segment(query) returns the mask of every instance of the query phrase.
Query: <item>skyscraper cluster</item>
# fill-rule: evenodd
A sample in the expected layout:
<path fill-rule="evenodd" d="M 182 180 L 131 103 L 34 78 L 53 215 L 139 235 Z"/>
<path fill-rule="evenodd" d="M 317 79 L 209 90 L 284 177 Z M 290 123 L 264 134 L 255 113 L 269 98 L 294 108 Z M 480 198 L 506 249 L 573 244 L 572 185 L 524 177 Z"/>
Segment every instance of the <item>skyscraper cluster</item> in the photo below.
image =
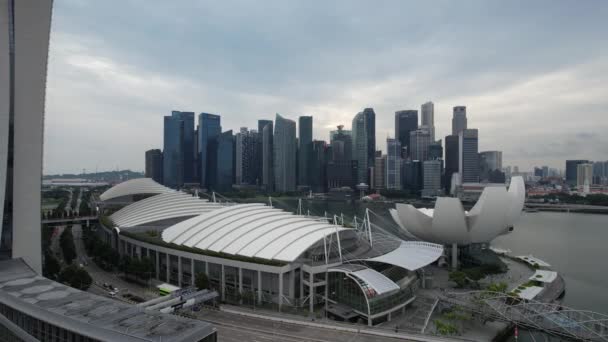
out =
<path fill-rule="evenodd" d="M 386 154 L 376 148 L 376 114 L 373 108 L 365 108 L 353 117 L 349 131 L 342 124 L 330 132 L 329 142 L 313 139 L 313 116 L 300 116 L 295 121 L 277 114 L 274 120 L 259 120 L 257 130 L 243 127 L 235 134 L 230 130 L 222 132 L 221 118 L 218 114 L 200 113 L 195 127 L 195 113 L 176 111 L 164 117 L 164 133 L 163 150 L 155 149 L 146 152 L 146 175 L 172 188 L 192 187 L 221 192 L 246 189 L 269 192 L 286 192 L 301 191 L 326 192 L 335 189 L 362 188 L 377 191 L 406 191 L 413 195 L 438 196 L 463 183 L 492 182 L 505 182 L 502 170 L 502 153 L 498 151 L 478 152 L 478 130 L 467 128 L 466 106 L 453 107 L 452 133 L 445 138 L 445 150 L 441 140 L 435 140 L 434 102 L 426 102 L 420 106 L 421 117 L 416 109 L 395 111 L 395 136 L 387 138 Z"/>

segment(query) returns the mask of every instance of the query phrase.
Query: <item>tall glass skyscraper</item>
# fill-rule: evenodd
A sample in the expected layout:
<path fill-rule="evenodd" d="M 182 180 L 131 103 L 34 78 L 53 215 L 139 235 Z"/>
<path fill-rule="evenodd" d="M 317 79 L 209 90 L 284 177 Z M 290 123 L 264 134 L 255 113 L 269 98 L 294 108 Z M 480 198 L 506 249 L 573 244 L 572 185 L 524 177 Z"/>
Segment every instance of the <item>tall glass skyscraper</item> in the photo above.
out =
<path fill-rule="evenodd" d="M 358 183 L 362 183 L 369 184 L 369 171 L 371 167 L 373 167 L 375 155 L 375 111 L 371 108 L 366 108 L 355 116 L 352 122 L 353 155 L 353 159 L 357 160 L 358 168 Z"/>
<path fill-rule="evenodd" d="M 274 187 L 273 152 L 273 121 L 268 120 L 262 129 L 262 182 L 263 186 L 266 191 L 273 191 Z"/>
<path fill-rule="evenodd" d="M 248 129 L 243 127 L 240 132 L 236 134 L 235 144 L 236 174 L 235 184 L 240 185 L 259 185 L 261 182 L 261 175 L 258 174 L 259 169 L 258 164 L 261 163 L 261 156 L 258 156 L 260 140 L 260 136 L 257 131 Z"/>
<path fill-rule="evenodd" d="M 431 142 L 435 142 L 435 138 L 434 115 L 434 103 L 429 101 L 421 105 L 421 125 L 424 129 L 428 130 L 431 137 Z"/>
<path fill-rule="evenodd" d="M 453 107 L 452 130 L 452 135 L 459 135 L 459 133 L 467 128 L 466 106 L 457 106 Z"/>
<path fill-rule="evenodd" d="M 410 151 L 409 155 L 412 160 L 418 160 L 422 162 L 429 159 L 429 147 L 431 143 L 430 132 L 427 130 L 418 129 L 410 132 Z"/>
<path fill-rule="evenodd" d="M 275 182 L 275 191 L 283 192 L 296 191 L 296 153 L 297 149 L 296 142 L 296 125 L 294 121 L 284 118 L 280 115 L 276 114 L 273 145 L 274 176 Z"/>
<path fill-rule="evenodd" d="M 219 115 L 206 113 L 199 114 L 198 137 L 197 136 L 198 141 L 197 145 L 198 149 L 198 158 L 199 180 L 201 187 L 210 188 L 216 177 L 214 173 L 216 169 L 215 165 L 217 161 L 210 157 L 213 155 L 217 155 L 217 153 L 210 153 L 210 147 L 215 147 L 218 145 L 212 143 L 221 133 L 221 118 Z"/>
<path fill-rule="evenodd" d="M 298 185 L 303 186 L 307 186 L 311 185 L 311 161 L 313 149 L 312 142 L 313 120 L 312 116 L 300 116 L 298 120 L 298 130 L 299 134 L 298 145 Z"/>
<path fill-rule="evenodd" d="M 459 151 L 459 139 L 458 135 L 448 135 L 445 139 L 445 165 L 444 182 L 446 190 L 446 193 L 449 193 L 451 189 L 452 175 L 459 172 L 459 162 L 460 158 Z"/>
<path fill-rule="evenodd" d="M 401 144 L 402 148 L 406 148 L 406 153 L 401 156 L 405 157 L 411 156 L 410 136 L 410 132 L 418 130 L 418 110 L 404 110 L 395 112 L 395 137 Z"/>
<path fill-rule="evenodd" d="M 462 183 L 475 183 L 479 182 L 479 171 L 478 148 L 478 129 L 465 129 L 459 133 L 459 151 L 460 155 L 459 162 L 459 172 L 461 177 Z"/>
<path fill-rule="evenodd" d="M 194 172 L 194 158 L 195 154 L 194 147 L 194 112 L 188 112 L 172 111 L 172 115 L 164 117 L 164 133 L 163 164 L 163 181 L 164 185 L 174 188 L 182 187 L 186 183 L 192 183 Z"/>
<path fill-rule="evenodd" d="M 212 141 L 209 145 L 215 145 L 210 149 L 211 154 L 215 154 L 212 158 L 216 161 L 215 165 L 209 166 L 215 169 L 214 175 L 215 179 L 210 184 L 210 190 L 221 192 L 228 192 L 232 190 L 233 179 L 232 175 L 234 174 L 234 161 L 233 156 L 234 144 L 233 131 L 229 130 L 220 134 L 217 138 Z"/>
<path fill-rule="evenodd" d="M 160 149 L 152 149 L 145 152 L 145 177 L 150 178 L 159 183 L 162 183 L 162 170 L 163 166 L 162 157 L 162 153 Z"/>

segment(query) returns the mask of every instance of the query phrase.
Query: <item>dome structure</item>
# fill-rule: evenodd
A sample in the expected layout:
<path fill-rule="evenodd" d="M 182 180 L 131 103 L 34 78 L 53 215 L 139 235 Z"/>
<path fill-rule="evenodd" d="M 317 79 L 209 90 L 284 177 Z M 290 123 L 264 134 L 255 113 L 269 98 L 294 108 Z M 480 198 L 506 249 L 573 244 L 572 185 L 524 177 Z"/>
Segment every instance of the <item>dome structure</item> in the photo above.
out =
<path fill-rule="evenodd" d="M 426 208 L 417 209 L 411 205 L 398 203 L 395 209 L 390 209 L 390 213 L 393 219 L 408 236 L 421 240 L 445 245 L 449 244 L 466 245 L 474 243 L 486 243 L 501 235 L 508 233 L 520 216 L 524 205 L 525 197 L 525 186 L 522 176 L 512 177 L 508 192 L 505 187 L 486 187 L 475 205 L 469 212 L 465 211 L 461 202 L 458 198 L 438 197 L 434 209 Z"/>

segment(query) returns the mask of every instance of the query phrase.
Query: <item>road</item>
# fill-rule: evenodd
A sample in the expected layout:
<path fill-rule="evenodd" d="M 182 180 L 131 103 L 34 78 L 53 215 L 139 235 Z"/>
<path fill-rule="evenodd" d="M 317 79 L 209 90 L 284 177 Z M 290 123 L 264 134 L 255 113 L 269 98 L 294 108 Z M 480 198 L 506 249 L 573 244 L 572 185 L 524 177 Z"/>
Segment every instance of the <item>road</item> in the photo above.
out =
<path fill-rule="evenodd" d="M 386 342 L 407 341 L 409 340 L 386 337 L 366 335 L 349 332 L 345 332 L 329 329 L 277 322 L 265 319 L 255 318 L 224 312 L 213 310 L 204 309 L 194 314 L 200 319 L 214 324 L 218 331 L 218 340 L 233 342 L 295 341 L 334 342 L 334 341 L 365 342 Z"/>
<path fill-rule="evenodd" d="M 89 291 L 97 294 L 101 291 L 103 295 L 108 296 L 108 291 L 101 286 L 105 283 L 110 284 L 119 289 L 119 294 L 122 295 L 127 293 L 134 294 L 146 300 L 154 298 L 159 295 L 151 289 L 140 286 L 126 281 L 116 274 L 105 271 L 95 264 L 92 259 L 87 256 L 83 241 L 82 240 L 82 227 L 79 223 L 72 226 L 72 232 L 75 244 L 78 262 L 82 264 L 92 278 L 94 284 Z"/>

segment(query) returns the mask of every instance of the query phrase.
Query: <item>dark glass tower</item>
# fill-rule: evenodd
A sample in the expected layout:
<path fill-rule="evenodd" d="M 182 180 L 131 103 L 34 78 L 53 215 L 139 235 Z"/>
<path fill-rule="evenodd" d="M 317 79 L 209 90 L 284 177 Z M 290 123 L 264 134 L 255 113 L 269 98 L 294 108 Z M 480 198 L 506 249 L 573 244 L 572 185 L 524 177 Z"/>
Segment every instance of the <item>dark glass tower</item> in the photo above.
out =
<path fill-rule="evenodd" d="M 192 183 L 194 172 L 194 112 L 186 112 L 172 111 L 171 116 L 164 116 L 164 133 L 163 164 L 163 184 L 168 187 L 177 188 L 181 187 L 186 183 Z"/>
<path fill-rule="evenodd" d="M 465 129 L 459 133 L 459 150 L 460 154 L 459 167 L 462 183 L 475 183 L 479 182 L 479 171 L 478 138 L 478 129 Z"/>
<path fill-rule="evenodd" d="M 206 113 L 199 114 L 198 138 L 197 136 L 198 158 L 199 180 L 201 187 L 210 188 L 213 182 L 216 178 L 215 174 L 217 161 L 211 157 L 216 155 L 216 153 L 212 153 L 213 148 L 218 145 L 213 143 L 216 138 L 221 134 L 221 118 L 219 115 Z"/>
<path fill-rule="evenodd" d="M 576 185 L 577 181 L 577 168 L 579 164 L 585 164 L 590 162 L 587 160 L 566 160 L 566 171 L 565 169 L 566 175 L 566 182 L 570 185 Z"/>
<path fill-rule="evenodd" d="M 457 135 L 448 135 L 445 139 L 445 165 L 444 182 L 446 189 L 446 193 L 449 193 L 451 188 L 452 174 L 459 172 L 459 140 Z"/>
<path fill-rule="evenodd" d="M 234 169 L 234 160 L 233 156 L 234 144 L 233 132 L 230 130 L 220 134 L 218 137 L 211 142 L 212 148 L 210 149 L 212 157 L 216 162 L 215 165 L 209 166 L 215 169 L 214 176 L 214 180 L 210 184 L 209 190 L 220 192 L 230 192 L 232 189 Z"/>
<path fill-rule="evenodd" d="M 263 120 L 268 122 L 263 126 L 261 133 L 262 135 L 262 179 L 262 184 L 265 190 L 270 192 L 274 190 L 273 161 L 273 122 L 270 120 Z"/>
<path fill-rule="evenodd" d="M 299 139 L 298 140 L 298 185 L 303 186 L 311 186 L 311 161 L 313 150 L 312 142 L 313 120 L 312 116 L 300 116 L 298 122 Z"/>
<path fill-rule="evenodd" d="M 159 183 L 162 183 L 163 179 L 162 178 L 162 172 L 163 166 L 162 157 L 162 153 L 160 149 L 152 149 L 145 152 L 145 177 L 150 178 Z"/>
<path fill-rule="evenodd" d="M 279 192 L 287 192 L 296 190 L 296 153 L 297 149 L 296 142 L 296 126 L 294 121 L 282 117 L 281 115 L 276 114 L 273 142 L 274 184 L 275 190 Z"/>
<path fill-rule="evenodd" d="M 403 110 L 395 112 L 395 137 L 400 143 L 402 148 L 407 151 L 401 156 L 406 157 L 411 156 L 410 137 L 410 132 L 418 130 L 418 110 Z"/>

